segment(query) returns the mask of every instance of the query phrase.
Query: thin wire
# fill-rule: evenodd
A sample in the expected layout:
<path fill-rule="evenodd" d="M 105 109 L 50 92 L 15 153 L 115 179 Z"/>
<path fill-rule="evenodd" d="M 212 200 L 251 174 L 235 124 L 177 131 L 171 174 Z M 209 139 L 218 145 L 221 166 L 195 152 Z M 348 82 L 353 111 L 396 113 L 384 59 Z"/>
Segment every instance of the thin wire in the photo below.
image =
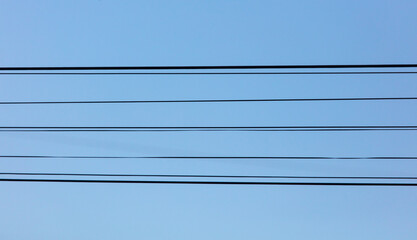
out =
<path fill-rule="evenodd" d="M 0 132 L 336 132 L 343 131 L 347 132 L 354 131 L 416 131 L 417 129 L 409 128 L 411 129 L 401 129 L 403 128 L 395 129 L 365 129 L 361 128 L 359 129 L 262 129 L 258 130 L 244 129 L 246 130 L 232 129 L 225 130 L 219 129 L 200 129 L 192 130 L 194 129 L 189 130 L 185 129 L 179 130 L 169 130 L 171 129 L 160 130 L 124 129 L 126 130 L 114 129 L 83 129 L 67 130 L 63 129 L 59 130 L 22 130 L 18 129 L 10 130 L 0 130 Z"/>
<path fill-rule="evenodd" d="M 337 157 L 315 156 L 63 156 L 41 155 L 0 155 L 0 158 L 19 158 L 28 159 L 32 158 L 47 159 L 59 159 L 57 158 L 66 159 L 252 159 L 275 160 L 416 160 L 417 157 L 409 157 L 411 156 L 404 157 L 396 156 L 398 157 L 390 156 L 354 157 Z"/>
<path fill-rule="evenodd" d="M 246 182 L 224 181 L 151 181 L 115 180 L 95 180 L 53 179 L 24 179 L 2 178 L 0 182 L 44 182 L 67 183 L 121 183 L 128 184 L 126 183 L 147 184 L 187 184 L 210 185 L 283 185 L 320 186 L 417 186 L 417 183 L 348 183 L 326 182 Z"/>
<path fill-rule="evenodd" d="M 310 128 L 298 127 L 281 128 L 279 127 L 275 129 L 268 128 L 246 127 L 238 128 L 230 127 L 231 128 L 223 127 L 216 128 L 206 127 L 198 128 L 200 127 L 182 128 L 158 127 L 154 128 L 140 127 L 137 128 L 133 127 L 90 127 L 84 127 L 78 128 L 74 127 L 44 127 L 0 127 L 0 132 L 335 132 L 344 131 L 342 132 L 359 131 L 416 131 L 417 128 L 407 126 L 389 127 L 391 126 L 376 128 L 372 127 L 366 128 L 362 126 L 358 126 L 358 128 L 343 128 L 345 127 L 337 128 L 331 127 L 327 128 L 325 126 L 321 127 L 314 127 Z"/>
<path fill-rule="evenodd" d="M 4 105 L 43 104 L 116 104 L 139 103 L 213 103 L 236 102 L 287 102 L 310 101 L 371 101 L 394 100 L 417 100 L 417 97 L 382 97 L 378 98 L 294 98 L 264 99 L 220 99 L 198 100 L 112 100 L 90 101 L 10 101 L 0 102 L 0 104 Z"/>
<path fill-rule="evenodd" d="M 417 71 L 410 71 L 406 72 L 400 71 L 391 71 L 389 72 L 150 72 L 152 73 L 144 72 L 52 72 L 54 73 L 48 72 L 0 72 L 0 75 L 296 75 L 314 75 L 318 74 L 325 75 L 341 74 L 345 75 L 354 74 L 417 74 Z"/>
<path fill-rule="evenodd" d="M 362 180 L 369 179 L 392 180 L 416 180 L 417 177 L 357 177 L 345 176 L 341 177 L 337 176 L 333 177 L 325 176 L 324 177 L 318 176 L 279 176 L 257 175 L 196 175 L 174 174 L 112 174 L 72 173 L 45 173 L 11 172 L 0 172 L 0 175 L 8 175 L 31 176 L 76 176 L 111 177 L 152 177 L 175 178 L 265 178 L 296 179 L 364 179 Z"/>
<path fill-rule="evenodd" d="M 329 68 L 333 69 L 348 68 L 416 68 L 417 64 L 351 64 L 333 65 L 329 65 L 323 64 L 325 65 L 238 65 L 230 66 L 232 65 L 202 66 L 99 66 L 69 67 L 57 66 L 59 67 L 0 67 L 0 71 L 11 71 L 44 70 L 109 70 L 181 70 L 210 69 L 290 69 L 311 68 L 315 69 L 320 68 Z"/>
<path fill-rule="evenodd" d="M 225 132 L 274 132 L 283 131 L 287 132 L 298 131 L 312 131 L 316 132 L 333 131 L 413 131 L 417 130 L 417 126 L 266 126 L 244 127 L 28 127 L 0 127 L 0 132 L 220 132 L 218 131 Z"/>
<path fill-rule="evenodd" d="M 104 126 L 100 127 L 94 126 L 91 127 L 87 126 L 34 126 L 30 127 L 26 126 L 10 126 L 6 127 L 1 125 L 0 129 L 298 129 L 303 128 L 316 129 L 320 129 L 324 128 L 329 129 L 348 129 L 353 128 L 357 129 L 362 128 L 366 129 L 371 128 L 379 129 L 382 128 L 417 128 L 417 125 L 383 126 L 367 126 L 363 125 L 361 126 L 211 126 L 207 127 L 191 126 L 183 126 L 179 127 L 175 126 L 165 127 L 156 126 L 158 127 L 150 126 L 137 127 L 135 126 L 126 126 L 114 127 Z"/>

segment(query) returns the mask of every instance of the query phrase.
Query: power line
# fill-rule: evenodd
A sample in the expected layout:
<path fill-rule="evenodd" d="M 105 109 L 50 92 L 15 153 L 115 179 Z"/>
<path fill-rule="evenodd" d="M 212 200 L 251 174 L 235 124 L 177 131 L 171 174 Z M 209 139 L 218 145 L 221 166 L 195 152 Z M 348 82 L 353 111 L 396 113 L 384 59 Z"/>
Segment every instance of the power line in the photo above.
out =
<path fill-rule="evenodd" d="M 80 156 L 64 156 L 42 155 L 0 155 L 0 158 L 15 158 L 28 159 L 32 158 L 45 159 L 103 159 L 251 159 L 274 160 L 416 160 L 417 157 L 409 156 L 382 156 L 360 157 L 340 157 L 318 156 Z"/>
<path fill-rule="evenodd" d="M 67 127 L 55 127 L 37 126 L 33 127 L 23 126 L 14 126 L 4 127 L 0 127 L 0 132 L 142 132 L 179 131 L 402 131 L 417 130 L 417 126 L 233 126 L 227 127 L 223 126 L 213 127 L 134 127 L 130 126 L 114 127 L 91 127 L 81 126 L 77 127 L 73 126 Z"/>
<path fill-rule="evenodd" d="M 278 178 L 283 179 L 359 179 L 365 180 L 368 179 L 391 180 L 417 180 L 417 177 L 367 177 L 337 176 L 282 176 L 260 175 L 203 175 L 169 174 L 107 174 L 85 173 L 43 173 L 13 172 L 0 172 L 0 175 L 7 175 L 30 176 L 72 176 L 95 177 L 152 177 L 175 178 L 263 178 L 274 179 Z"/>
<path fill-rule="evenodd" d="M 0 75 L 331 75 L 335 75 L 366 74 L 417 74 L 417 71 L 389 71 L 377 72 L 374 71 L 370 72 L 0 72 Z"/>
<path fill-rule="evenodd" d="M 413 131 L 417 130 L 417 129 L 364 129 L 359 129 L 277 129 L 267 130 L 269 129 L 261 130 L 241 130 L 237 129 L 222 130 L 212 129 L 190 130 L 142 130 L 128 129 L 124 130 L 114 129 L 98 129 L 100 130 L 92 129 L 68 130 L 18 130 L 20 129 L 14 130 L 0 130 L 0 132 L 336 132 L 343 131 L 347 132 L 354 131 Z"/>
<path fill-rule="evenodd" d="M 225 181 L 148 181 L 140 180 L 142 181 L 126 180 L 94 180 L 54 179 L 24 179 L 2 178 L 0 182 L 44 182 L 67 183 L 121 183 L 128 184 L 126 183 L 147 184 L 182 184 L 205 185 L 273 185 L 314 186 L 417 186 L 417 183 L 349 183 L 327 182 L 247 182 Z"/>
<path fill-rule="evenodd" d="M 372 101 L 395 100 L 417 100 L 417 97 L 381 97 L 377 98 L 287 98 L 265 99 L 216 99 L 194 100 L 109 100 L 87 101 L 8 101 L 0 102 L 0 104 L 5 105 L 42 104 L 116 104 L 139 103 L 205 103 L 244 102 L 284 102 L 323 101 Z"/>
<path fill-rule="evenodd" d="M 352 128 L 377 128 L 375 129 L 384 128 L 417 128 L 417 125 L 400 125 L 380 126 L 370 125 L 372 126 L 360 125 L 355 126 L 202 126 L 155 126 L 140 126 L 142 127 L 134 126 L 121 126 L 117 127 L 101 126 L 34 126 L 30 127 L 26 126 L 10 126 L 6 127 L 2 126 L 0 129 L 283 129 L 288 129 L 311 128 L 319 129 L 324 128 L 343 128 L 347 129 Z"/>
<path fill-rule="evenodd" d="M 417 64 L 355 64 L 329 65 L 325 64 L 323 65 L 232 65 L 202 66 L 90 66 L 78 67 L 74 66 L 70 67 L 59 66 L 55 67 L 0 67 L 0 71 L 20 71 L 35 70 L 35 71 L 42 70 L 52 71 L 60 70 L 58 71 L 73 70 L 184 70 L 219 69 L 303 69 L 307 68 L 311 69 L 324 68 L 336 69 L 347 68 L 416 68 Z"/>

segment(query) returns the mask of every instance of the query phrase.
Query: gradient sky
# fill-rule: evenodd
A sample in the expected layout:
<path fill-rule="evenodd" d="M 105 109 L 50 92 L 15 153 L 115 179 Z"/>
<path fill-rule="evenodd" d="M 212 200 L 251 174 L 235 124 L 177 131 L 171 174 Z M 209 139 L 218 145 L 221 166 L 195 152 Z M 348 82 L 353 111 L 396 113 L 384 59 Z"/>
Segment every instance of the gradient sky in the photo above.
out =
<path fill-rule="evenodd" d="M 417 2 L 412 0 L 336 1 L 219 1 L 111 1 L 107 0 L 87 1 L 15 1 L 1 0 L 0 5 L 0 66 L 220 65 L 417 63 Z M 45 183 L 4 183 L 0 184 L 0 238 L 9 240 L 102 239 L 179 239 L 183 240 L 242 239 L 339 239 L 415 240 L 417 236 L 417 188 L 408 187 L 255 186 L 226 186 Z M 416 97 L 417 84 L 415 75 L 270 75 L 114 76 L 15 76 L 1 75 L 0 80 L 0 101 L 129 100 L 363 97 Z M 0 133 L 0 155 L 59 155 L 156 156 L 160 155 L 213 156 L 417 156 L 417 137 L 415 132 L 376 131 L 372 132 L 208 132 L 122 133 Z M 242 126 L 295 125 L 416 125 L 416 101 L 390 101 L 362 102 L 201 103 L 85 105 L 0 105 L 0 126 Z M 22 160 L 1 158 L 0 172 L 134 173 L 139 174 L 222 174 L 348 176 L 416 176 L 417 162 L 402 160 L 367 161 L 243 160 L 135 160 L 87 159 Z"/>

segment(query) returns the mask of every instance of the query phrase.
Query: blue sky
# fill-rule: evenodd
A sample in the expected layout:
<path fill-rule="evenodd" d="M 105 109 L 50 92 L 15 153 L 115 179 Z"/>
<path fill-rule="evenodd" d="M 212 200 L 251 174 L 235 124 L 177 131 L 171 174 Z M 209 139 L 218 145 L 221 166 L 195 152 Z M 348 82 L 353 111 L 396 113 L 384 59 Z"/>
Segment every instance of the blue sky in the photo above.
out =
<path fill-rule="evenodd" d="M 415 63 L 417 54 L 416 1 L 410 1 L 110 1 L 5 1 L 0 2 L 0 66 L 214 65 Z M 416 239 L 417 193 L 414 188 L 372 187 L 244 186 L 128 185 L 50 183 L 0 183 L 0 238 L 13 240 L 28 239 L 185 239 L 342 239 Z M 416 95 L 417 85 L 415 75 L 360 75 L 198 76 L 4 76 L 0 77 L 0 101 L 131 100 L 267 98 L 374 97 L 412 97 Z M 417 137 L 414 132 L 258 132 L 126 133 L 0 133 L 0 154 L 7 155 L 89 155 L 153 156 L 157 155 L 264 156 L 417 156 Z M 416 125 L 416 101 L 381 101 L 371 102 L 142 104 L 114 105 L 40 105 L 0 106 L 0 126 L 202 126 L 333 125 Z M 415 176 L 416 163 L 409 161 L 336 161 L 194 160 L 78 160 L 0 159 L 0 172 L 55 172 L 90 173 L 301 175 L 325 176 Z"/>

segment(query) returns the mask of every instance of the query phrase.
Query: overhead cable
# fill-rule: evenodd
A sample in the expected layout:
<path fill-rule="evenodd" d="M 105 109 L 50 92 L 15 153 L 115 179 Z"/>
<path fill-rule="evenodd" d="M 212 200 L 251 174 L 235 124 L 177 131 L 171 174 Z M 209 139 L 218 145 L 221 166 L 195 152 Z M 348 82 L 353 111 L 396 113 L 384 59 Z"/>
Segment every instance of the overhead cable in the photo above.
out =
<path fill-rule="evenodd" d="M 103 100 L 81 101 L 0 101 L 0 105 L 15 105 L 38 104 L 117 104 L 140 103 L 217 103 L 250 102 L 299 102 L 332 101 L 373 101 L 396 100 L 417 100 L 417 97 L 376 97 L 372 98 L 360 97 L 358 98 L 284 98 L 262 99 L 222 99 L 182 100 Z"/>
<path fill-rule="evenodd" d="M 193 66 L 56 66 L 34 67 L 0 67 L 0 71 L 46 71 L 57 70 L 61 71 L 72 70 L 189 70 L 212 69 L 306 69 L 318 69 L 326 68 L 330 69 L 353 68 L 417 68 L 417 64 L 341 64 L 337 65 L 333 64 L 320 64 L 316 65 L 308 64 L 305 65 L 217 65 L 211 66 L 207 65 Z"/>
<path fill-rule="evenodd" d="M 0 132 L 132 132 L 175 131 L 402 131 L 417 130 L 417 126 L 410 126 L 398 125 L 396 126 L 223 126 L 197 127 L 199 126 L 191 127 L 179 127 L 181 126 L 164 127 L 158 126 L 154 127 L 150 126 L 146 127 L 124 126 L 116 127 L 102 127 L 94 126 L 90 127 L 84 126 L 62 126 L 60 127 L 56 126 L 52 127 L 42 126 L 0 126 Z"/>
<path fill-rule="evenodd" d="M 179 174 L 116 174 L 94 173 L 45 173 L 23 172 L 0 172 L 0 175 L 7 175 L 30 176 L 70 176 L 93 177 L 147 177 L 170 178 L 255 178 L 278 179 L 349 179 L 366 180 L 370 179 L 387 180 L 417 180 L 417 177 L 400 177 L 362 176 L 304 176 L 262 175 L 213 175 Z"/>
<path fill-rule="evenodd" d="M 5 178 L 1 178 L 0 182 L 38 182 L 61 183 L 117 183 L 121 184 L 122 183 L 126 184 L 130 183 L 141 184 L 182 184 L 205 185 L 276 185 L 309 186 L 376 186 L 389 186 L 393 187 L 408 186 L 417 186 L 417 183 L 361 183 L 351 182 L 347 183 L 337 182 L 256 182 L 218 181 L 167 181 L 133 180 L 90 180 L 68 179 L 23 179 Z"/>
<path fill-rule="evenodd" d="M 354 157 L 344 156 L 340 157 L 320 156 L 88 156 L 84 155 L 74 156 L 43 155 L 42 155 L 0 155 L 0 158 L 15 158 L 30 159 L 34 158 L 39 159 L 242 159 L 277 160 L 416 160 L 417 156 L 386 156 Z"/>
<path fill-rule="evenodd" d="M 376 74 L 417 74 L 417 71 L 384 71 L 378 72 L 372 71 L 362 72 L 364 71 L 358 72 L 325 72 L 320 72 L 0 72 L 0 75 L 345 75 Z"/>

